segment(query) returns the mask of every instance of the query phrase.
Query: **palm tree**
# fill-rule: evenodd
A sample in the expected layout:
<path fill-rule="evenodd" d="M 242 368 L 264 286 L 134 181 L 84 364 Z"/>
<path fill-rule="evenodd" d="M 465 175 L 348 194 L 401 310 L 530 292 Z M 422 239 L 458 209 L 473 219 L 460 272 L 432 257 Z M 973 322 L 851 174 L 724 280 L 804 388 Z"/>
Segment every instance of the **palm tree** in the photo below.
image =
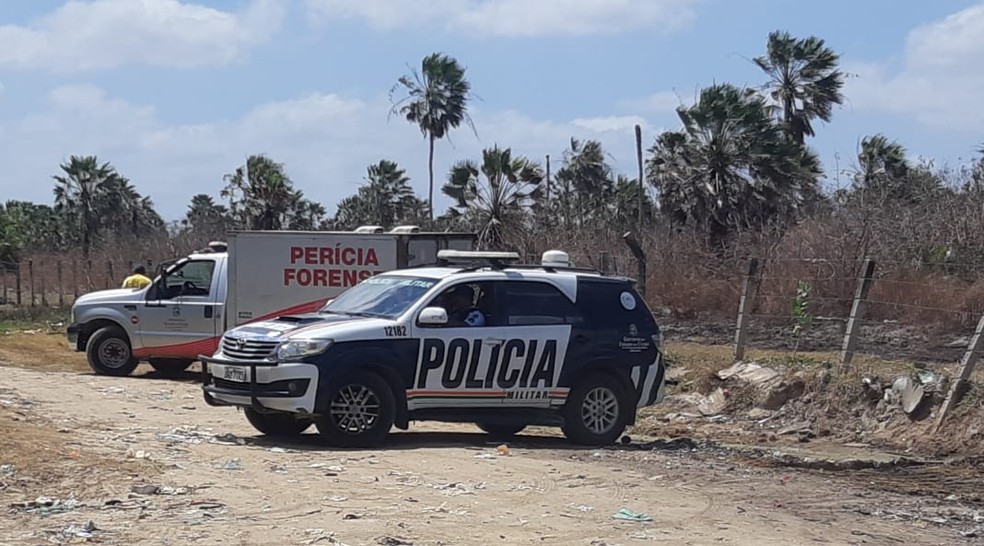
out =
<path fill-rule="evenodd" d="M 285 172 L 282 164 L 277 163 L 263 155 L 252 155 L 247 158 L 246 164 L 237 168 L 234 172 L 223 176 L 228 185 L 222 190 L 221 195 L 230 199 L 230 210 L 233 215 L 246 229 L 261 230 L 279 230 L 286 224 L 295 206 L 299 196 Z"/>
<path fill-rule="evenodd" d="M 56 211 L 70 219 L 72 227 L 80 235 L 83 258 L 88 259 L 94 241 L 99 234 L 102 223 L 100 215 L 100 201 L 113 189 L 118 187 L 121 177 L 108 162 L 100 164 L 95 156 L 80 157 L 72 155 L 67 163 L 63 163 L 60 167 L 64 174 L 52 176 L 56 183 L 54 190 Z"/>
<path fill-rule="evenodd" d="M 787 139 L 771 117 L 764 99 L 752 90 L 740 89 L 729 84 L 720 84 L 703 89 L 696 105 L 676 109 L 684 128 L 661 134 L 650 151 L 648 181 L 659 190 L 661 210 L 678 224 L 695 226 L 706 234 L 710 245 L 719 248 L 728 234 L 735 229 L 785 222 L 793 217 L 807 195 L 814 191 L 820 171 L 818 159 L 803 147 Z"/>
<path fill-rule="evenodd" d="M 209 238 L 224 234 L 231 222 L 228 216 L 228 210 L 225 206 L 215 203 L 212 197 L 206 194 L 196 194 L 191 200 L 185 218 L 182 223 L 198 235 Z"/>
<path fill-rule="evenodd" d="M 907 150 L 898 142 L 889 140 L 882 133 L 862 138 L 858 158 L 859 167 L 855 177 L 855 190 L 874 198 L 915 203 L 936 194 L 943 189 L 943 182 L 927 167 L 913 165 L 907 157 Z"/>
<path fill-rule="evenodd" d="M 522 156 L 513 157 L 510 148 L 500 149 L 497 145 L 492 148 L 483 150 L 483 162 L 479 165 L 471 161 L 458 162 L 451 169 L 448 182 L 443 186 L 443 192 L 454 200 L 452 219 L 459 214 L 479 232 L 479 245 L 491 248 L 500 247 L 504 242 L 507 229 L 511 227 L 521 229 L 527 219 L 526 213 L 538 195 L 543 176 L 542 168 L 536 163 Z"/>
<path fill-rule="evenodd" d="M 427 213 L 420 214 L 427 205 L 415 195 L 410 185 L 410 180 L 405 171 L 396 162 L 382 159 L 380 162 L 367 167 L 366 183 L 358 189 L 357 193 L 344 199 L 339 204 L 334 223 L 340 227 L 349 228 L 366 224 L 376 224 L 386 227 L 391 227 L 403 223 L 418 223 Z"/>
<path fill-rule="evenodd" d="M 556 174 L 562 188 L 568 188 L 574 192 L 579 226 L 588 220 L 589 211 L 597 211 L 605 207 L 605 195 L 610 193 L 612 171 L 607 162 L 600 142 L 593 140 L 582 142 L 571 137 L 569 149 L 564 152 L 564 166 Z M 565 205 L 569 205 L 569 196 L 564 196 Z M 570 219 L 565 217 L 565 225 L 570 225 Z"/>
<path fill-rule="evenodd" d="M 771 78 L 765 87 L 769 95 L 781 108 L 781 117 L 786 132 L 795 142 L 803 144 L 805 136 L 815 136 L 812 121 L 818 118 L 825 122 L 831 121 L 833 106 L 842 104 L 844 99 L 841 90 L 844 84 L 844 74 L 838 69 L 839 55 L 825 45 L 824 40 L 812 36 L 802 39 L 795 38 L 787 32 L 774 31 L 769 35 L 766 55 L 754 58 L 754 63 Z"/>
<path fill-rule="evenodd" d="M 470 96 L 470 84 L 465 77 L 465 69 L 454 59 L 440 53 L 433 53 L 422 60 L 420 71 L 412 70 L 410 74 L 400 77 L 397 84 L 391 90 L 391 102 L 393 93 L 397 88 L 402 87 L 406 95 L 398 101 L 394 101 L 391 112 L 405 117 L 408 122 L 416 124 L 429 143 L 428 167 L 429 179 L 428 207 L 430 220 L 433 221 L 434 176 L 433 165 L 435 141 L 445 137 L 450 130 L 465 122 L 474 130 L 474 126 L 467 111 L 467 103 Z"/>

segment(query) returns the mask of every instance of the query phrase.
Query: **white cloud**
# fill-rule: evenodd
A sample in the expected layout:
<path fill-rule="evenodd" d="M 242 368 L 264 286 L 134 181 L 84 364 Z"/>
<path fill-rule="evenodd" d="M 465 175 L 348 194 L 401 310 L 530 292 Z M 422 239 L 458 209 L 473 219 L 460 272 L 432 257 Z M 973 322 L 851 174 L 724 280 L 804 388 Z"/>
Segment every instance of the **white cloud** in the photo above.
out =
<path fill-rule="evenodd" d="M 280 28 L 286 9 L 285 0 L 254 0 L 241 12 L 235 13 L 177 0 L 71 0 L 59 8 L 26 26 L 0 25 L 0 66 L 23 68 L 46 68 L 65 71 L 99 70 L 132 64 L 144 64 L 165 67 L 197 67 L 232 63 L 242 59 L 246 51 L 269 40 Z"/>
<path fill-rule="evenodd" d="M 458 34 L 512 37 L 575 36 L 598 34 L 615 34 L 647 29 L 674 30 L 690 24 L 695 19 L 695 6 L 702 0 L 430 0 L 419 2 L 404 0 L 307 0 L 309 11 L 318 19 L 364 19 L 373 27 L 386 30 L 401 27 L 432 23 L 441 25 L 447 30 Z"/>
<path fill-rule="evenodd" d="M 854 62 L 845 64 L 844 70 L 852 75 L 846 86 L 845 93 L 853 106 L 862 109 L 879 110 L 905 114 L 930 127 L 952 130 L 978 131 L 984 120 L 984 105 L 980 100 L 980 90 L 984 88 L 984 3 L 979 3 L 938 21 L 913 29 L 908 37 L 900 69 L 894 70 L 891 63 Z"/>
<path fill-rule="evenodd" d="M 69 155 L 96 154 L 131 179 L 140 192 L 151 196 L 167 219 L 181 218 L 192 194 L 204 192 L 218 197 L 224 175 L 243 163 L 248 154 L 263 153 L 285 164 L 288 173 L 306 195 L 325 204 L 330 209 L 362 183 L 367 165 L 385 158 L 395 160 L 406 168 L 419 195 L 427 195 L 427 145 L 416 127 L 395 116 L 387 121 L 389 105 L 387 97 L 350 97 L 333 94 L 316 94 L 258 105 L 236 119 L 176 125 L 164 122 L 152 106 L 136 104 L 107 95 L 102 89 L 87 85 L 58 87 L 48 94 L 45 108 L 0 128 L 6 144 L 0 148 L 0 162 L 8 166 L 5 180 L 17 181 L 3 188 L 5 198 L 51 202 L 50 178 Z M 472 112 L 479 138 L 464 127 L 437 144 L 435 166 L 436 205 L 440 211 L 450 203 L 439 192 L 451 164 L 460 159 L 480 159 L 481 149 L 497 144 L 541 162 L 550 153 L 555 170 L 571 138 L 601 140 L 617 171 L 635 173 L 634 124 L 641 123 L 647 142 L 657 131 L 639 116 L 606 117 L 560 122 L 537 120 L 517 111 L 486 111 L 476 108 Z"/>
<path fill-rule="evenodd" d="M 664 115 L 669 114 L 674 114 L 678 107 L 686 103 L 679 94 L 674 91 L 660 91 L 645 97 L 620 101 L 618 105 L 620 108 L 639 112 Z"/>

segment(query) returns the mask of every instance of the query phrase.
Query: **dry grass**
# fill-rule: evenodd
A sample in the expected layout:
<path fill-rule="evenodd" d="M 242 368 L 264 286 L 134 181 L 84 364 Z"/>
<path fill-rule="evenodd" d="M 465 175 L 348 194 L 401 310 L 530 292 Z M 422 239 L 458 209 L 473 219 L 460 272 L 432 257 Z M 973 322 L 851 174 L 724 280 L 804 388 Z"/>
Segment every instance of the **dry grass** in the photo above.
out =
<path fill-rule="evenodd" d="M 72 351 L 68 346 L 64 333 L 26 333 L 20 332 L 0 334 L 0 365 L 11 365 L 43 371 L 60 372 L 90 372 L 84 353 Z"/>

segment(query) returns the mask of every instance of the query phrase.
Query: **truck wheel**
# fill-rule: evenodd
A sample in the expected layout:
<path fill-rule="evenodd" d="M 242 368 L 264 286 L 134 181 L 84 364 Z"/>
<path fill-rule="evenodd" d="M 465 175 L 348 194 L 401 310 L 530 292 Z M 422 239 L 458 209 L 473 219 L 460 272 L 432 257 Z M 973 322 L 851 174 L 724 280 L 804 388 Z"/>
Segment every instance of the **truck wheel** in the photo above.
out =
<path fill-rule="evenodd" d="M 295 418 L 293 414 L 273 413 L 262 413 L 247 407 L 244 412 L 247 419 L 254 428 L 265 435 L 275 437 L 288 437 L 300 435 L 310 427 L 312 423 L 311 418 Z"/>
<path fill-rule="evenodd" d="M 356 371 L 333 380 L 329 389 L 327 406 L 315 421 L 319 434 L 328 444 L 340 447 L 373 447 L 382 444 L 387 437 L 395 419 L 395 398 L 388 383 L 377 374 L 366 371 Z"/>
<path fill-rule="evenodd" d="M 570 394 L 562 410 L 564 421 L 562 429 L 566 437 L 573 443 L 593 446 L 608 445 L 614 443 L 626 428 L 630 412 L 630 401 L 623 388 L 615 378 L 605 374 L 591 374 L 579 381 Z"/>
<path fill-rule="evenodd" d="M 121 376 L 127 376 L 135 369 L 139 362 L 132 354 L 130 343 L 124 331 L 116 326 L 108 326 L 98 330 L 88 338 L 86 352 L 88 362 L 93 371 L 100 375 Z"/>
<path fill-rule="evenodd" d="M 526 428 L 526 425 L 507 425 L 482 423 L 480 422 L 476 424 L 479 428 L 493 437 L 499 439 L 507 439 L 517 434 Z"/>
<path fill-rule="evenodd" d="M 158 372 L 162 375 L 170 377 L 174 377 L 179 375 L 187 369 L 194 361 L 177 359 L 149 359 L 149 364 Z"/>

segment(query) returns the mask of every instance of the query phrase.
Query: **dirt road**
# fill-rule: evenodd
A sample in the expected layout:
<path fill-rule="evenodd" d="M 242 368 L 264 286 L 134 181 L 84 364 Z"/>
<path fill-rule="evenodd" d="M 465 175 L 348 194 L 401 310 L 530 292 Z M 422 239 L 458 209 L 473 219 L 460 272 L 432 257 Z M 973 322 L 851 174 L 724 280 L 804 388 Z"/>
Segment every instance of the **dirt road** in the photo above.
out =
<path fill-rule="evenodd" d="M 573 449 L 549 429 L 525 434 L 510 444 L 507 456 L 474 427 L 419 423 L 407 433 L 396 433 L 388 450 L 342 451 L 320 448 L 312 431 L 295 444 L 277 443 L 257 435 L 238 411 L 205 406 L 195 382 L 132 377 L 121 379 L 0 367 L 0 497 L 5 515 L 0 520 L 0 544 L 22 545 L 86 542 L 127 545 L 230 544 L 414 545 L 503 544 L 613 545 L 648 544 L 969 544 L 978 539 L 960 534 L 968 526 L 938 525 L 918 513 L 938 501 L 894 494 L 828 473 L 764 467 L 716 450 L 665 449 L 688 444 L 665 444 L 663 449 Z M 623 508 L 650 516 L 652 521 L 624 521 L 612 517 Z"/>

